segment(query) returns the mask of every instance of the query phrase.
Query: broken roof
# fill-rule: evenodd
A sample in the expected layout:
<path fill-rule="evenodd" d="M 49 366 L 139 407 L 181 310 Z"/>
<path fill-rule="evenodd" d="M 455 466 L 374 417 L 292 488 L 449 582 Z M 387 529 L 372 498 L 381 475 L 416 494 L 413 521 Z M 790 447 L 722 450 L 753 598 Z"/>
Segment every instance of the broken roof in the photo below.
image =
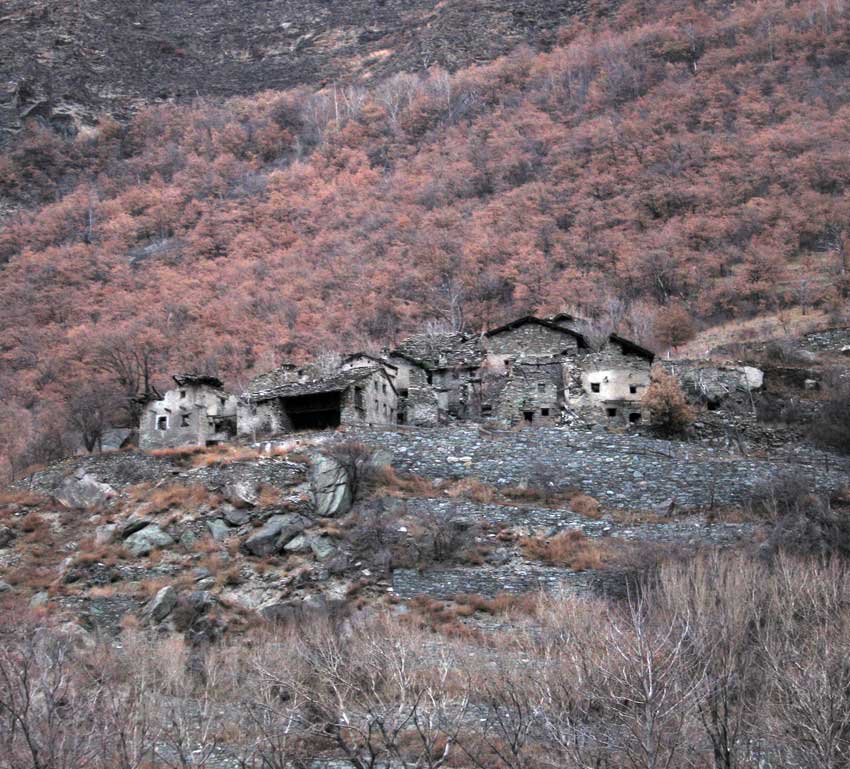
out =
<path fill-rule="evenodd" d="M 328 393 L 342 392 L 361 380 L 378 373 L 382 375 L 393 386 L 383 367 L 377 365 L 358 367 L 335 373 L 325 377 L 312 379 L 307 381 L 286 383 L 270 388 L 246 392 L 241 398 L 253 402 L 257 402 L 280 398 L 285 398 Z"/>
<path fill-rule="evenodd" d="M 172 377 L 178 386 L 207 386 L 219 389 L 223 389 L 223 384 L 221 380 L 214 376 L 195 373 L 185 373 L 183 374 L 177 374 Z"/>
<path fill-rule="evenodd" d="M 443 334 L 418 334 L 404 340 L 391 353 L 428 369 L 468 367 L 478 367 L 483 359 L 483 353 L 478 335 L 471 336 L 460 333 L 447 333 Z"/>
<path fill-rule="evenodd" d="M 609 337 L 610 341 L 619 345 L 624 353 L 629 353 L 637 355 L 653 361 L 655 356 L 654 352 L 632 341 L 613 333 Z"/>
<path fill-rule="evenodd" d="M 358 358 L 364 358 L 373 361 L 377 364 L 388 367 L 393 369 L 397 369 L 397 367 L 380 357 L 367 352 L 360 351 L 346 355 L 342 360 L 343 364 L 348 363 Z"/>

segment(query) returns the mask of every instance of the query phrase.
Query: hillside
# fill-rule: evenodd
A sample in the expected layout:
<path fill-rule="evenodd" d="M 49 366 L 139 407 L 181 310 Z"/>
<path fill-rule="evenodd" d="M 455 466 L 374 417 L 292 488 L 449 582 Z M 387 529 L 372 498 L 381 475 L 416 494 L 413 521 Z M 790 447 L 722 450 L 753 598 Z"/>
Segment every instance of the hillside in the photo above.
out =
<path fill-rule="evenodd" d="M 0 145 L 14 136 L 26 116 L 38 116 L 61 131 L 71 133 L 94 124 L 103 112 L 124 120 L 137 108 L 159 101 L 248 95 L 262 90 L 370 81 L 398 72 L 421 71 L 435 64 L 453 70 L 495 58 L 524 42 L 536 46 L 551 46 L 556 29 L 584 14 L 585 4 L 577 0 L 505 2 L 501 0 L 435 2 L 431 0 L 355 0 L 351 2 L 304 0 L 215 0 L 201 3 L 186 0 L 137 3 L 124 0 L 10 0 L 0 10 L 0 46 L 5 54 L 0 69 Z"/>
<path fill-rule="evenodd" d="M 836 3 L 690 3 L 675 0 L 650 6 L 631 0 L 609 18 L 563 28 L 550 51 L 521 48 L 490 64 L 393 77 L 366 87 L 344 84 L 143 108 L 126 123 L 104 118 L 96 130 L 67 140 L 33 123 L 0 160 L 0 189 L 11 211 L 0 234 L 0 379 L 3 454 L 42 462 L 61 454 L 74 399 L 136 395 L 144 372 L 161 385 L 174 370 L 216 371 L 236 390 L 251 373 L 326 350 L 378 348 L 429 322 L 475 331 L 529 311 L 556 312 L 570 305 L 662 351 L 703 327 L 770 312 L 774 318 L 815 307 L 832 324 L 846 320 L 848 197 L 848 9 Z"/>

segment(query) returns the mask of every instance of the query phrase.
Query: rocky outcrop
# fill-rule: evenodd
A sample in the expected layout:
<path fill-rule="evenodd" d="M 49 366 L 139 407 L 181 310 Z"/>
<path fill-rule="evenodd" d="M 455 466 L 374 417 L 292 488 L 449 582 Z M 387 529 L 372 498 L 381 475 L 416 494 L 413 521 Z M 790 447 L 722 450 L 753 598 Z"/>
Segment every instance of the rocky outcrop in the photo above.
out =
<path fill-rule="evenodd" d="M 55 494 L 57 501 L 65 507 L 76 509 L 90 509 L 99 507 L 114 497 L 116 492 L 109 484 L 99 482 L 95 477 L 83 470 L 76 474 L 65 479 Z"/>
<path fill-rule="evenodd" d="M 155 524 L 151 524 L 125 538 L 124 547 L 132 556 L 137 557 L 143 556 L 149 554 L 153 549 L 169 547 L 174 544 L 173 538 L 161 529 L 159 525 Z"/>
<path fill-rule="evenodd" d="M 336 458 L 322 454 L 312 457 L 310 472 L 310 481 L 316 516 L 321 517 L 332 517 L 346 514 L 351 507 L 353 500 L 351 484 L 351 479 L 347 470 Z"/>
<path fill-rule="evenodd" d="M 173 610 L 177 603 L 177 592 L 172 586 L 168 585 L 160 589 L 151 601 L 148 607 L 148 613 L 152 622 L 157 623 L 162 622 Z"/>
<path fill-rule="evenodd" d="M 247 539 L 243 544 L 244 550 L 250 554 L 259 557 L 267 556 L 279 551 L 297 535 L 301 533 L 310 523 L 307 519 L 297 514 L 285 514 L 281 515 L 275 515 L 268 519 L 264 525 Z"/>

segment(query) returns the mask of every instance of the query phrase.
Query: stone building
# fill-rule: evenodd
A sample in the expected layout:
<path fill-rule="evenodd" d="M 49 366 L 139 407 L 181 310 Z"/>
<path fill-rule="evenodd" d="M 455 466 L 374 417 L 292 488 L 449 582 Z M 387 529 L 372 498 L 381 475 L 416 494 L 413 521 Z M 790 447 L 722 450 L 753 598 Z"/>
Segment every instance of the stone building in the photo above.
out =
<path fill-rule="evenodd" d="M 231 440 L 236 433 L 236 396 L 225 392 L 221 381 L 215 377 L 193 374 L 174 375 L 176 387 L 166 392 L 162 398 L 148 401 L 144 406 L 140 422 L 139 441 L 140 449 L 150 449 L 190 445 L 207 446 Z"/>
<path fill-rule="evenodd" d="M 580 360 L 581 393 L 572 397 L 570 401 L 572 408 L 583 409 L 592 416 L 594 411 L 607 421 L 635 424 L 647 418 L 641 405 L 642 398 L 649 384 L 654 355 L 651 351 L 612 333 L 602 348 L 585 354 Z"/>
<path fill-rule="evenodd" d="M 387 359 L 398 371 L 396 381 L 400 398 L 399 423 L 426 425 L 444 423 L 450 419 L 463 419 L 477 416 L 475 404 L 478 397 L 479 372 L 483 356 L 479 337 L 455 333 L 448 334 L 422 334 L 406 339 L 394 350 L 387 354 Z"/>
<path fill-rule="evenodd" d="M 393 381 L 382 365 L 358 366 L 323 377 L 289 382 L 282 382 L 266 389 L 251 389 L 240 397 L 237 411 L 239 435 L 250 437 L 307 430 L 329 429 L 344 425 L 394 425 L 397 421 L 398 396 Z"/>
<path fill-rule="evenodd" d="M 493 416 L 500 421 L 510 425 L 537 426 L 554 426 L 560 423 L 564 406 L 563 366 L 560 358 L 530 356 L 521 359 L 512 365 L 503 378 L 501 385 L 491 396 L 494 406 L 489 409 L 485 408 L 486 416 Z"/>

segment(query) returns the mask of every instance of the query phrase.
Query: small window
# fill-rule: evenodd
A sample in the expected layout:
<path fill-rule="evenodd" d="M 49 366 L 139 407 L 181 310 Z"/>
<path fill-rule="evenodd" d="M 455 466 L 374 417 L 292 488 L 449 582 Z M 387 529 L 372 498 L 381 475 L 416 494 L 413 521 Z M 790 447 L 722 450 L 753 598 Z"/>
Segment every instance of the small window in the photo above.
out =
<path fill-rule="evenodd" d="M 382 386 L 382 391 L 385 395 L 387 392 L 387 385 L 384 383 Z"/>
<path fill-rule="evenodd" d="M 545 383 L 540 382 L 542 383 L 538 383 L 537 388 L 539 392 L 545 392 L 546 388 L 546 387 Z"/>
<path fill-rule="evenodd" d="M 510 359 L 505 359 L 504 362 L 504 366 L 506 370 L 509 370 L 511 366 L 512 360 Z"/>
<path fill-rule="evenodd" d="M 164 431 L 168 429 L 168 416 L 161 416 L 157 418 L 156 426 L 157 424 L 157 430 Z"/>
<path fill-rule="evenodd" d="M 429 385 L 433 384 L 433 378 L 432 371 L 431 373 L 430 371 L 426 373 L 426 378 L 427 382 Z"/>
<path fill-rule="evenodd" d="M 398 393 L 399 397 L 403 397 L 404 398 L 408 397 L 408 390 L 406 389 L 400 389 Z"/>
<path fill-rule="evenodd" d="M 226 399 L 223 397 L 219 397 L 220 406 L 223 408 L 226 404 Z"/>
<path fill-rule="evenodd" d="M 630 394 L 636 394 L 638 389 L 637 385 L 633 384 L 629 386 L 629 390 Z"/>
<path fill-rule="evenodd" d="M 612 418 L 617 416 L 617 409 L 615 408 L 606 408 L 606 413 L 609 418 Z"/>
<path fill-rule="evenodd" d="M 533 422 L 534 412 L 532 411 L 524 411 L 523 413 L 524 421 L 527 423 L 531 423 Z"/>
<path fill-rule="evenodd" d="M 405 424 L 405 415 L 403 412 L 399 412 L 396 418 L 397 424 L 401 425 Z"/>
<path fill-rule="evenodd" d="M 354 402 L 355 408 L 362 411 L 365 407 L 363 389 L 360 387 L 355 387 L 354 394 Z"/>
<path fill-rule="evenodd" d="M 549 408 L 542 408 L 541 411 L 541 416 L 546 417 L 550 416 L 550 412 Z"/>
<path fill-rule="evenodd" d="M 592 383 L 591 384 L 591 391 L 595 393 L 599 393 L 600 391 L 600 383 L 596 382 Z"/>
<path fill-rule="evenodd" d="M 185 399 L 186 397 L 186 390 L 180 390 L 180 397 L 181 399 Z"/>
<path fill-rule="evenodd" d="M 492 405 L 488 404 L 482 404 L 481 408 L 481 412 L 482 416 L 490 416 L 492 413 Z"/>
<path fill-rule="evenodd" d="M 638 412 L 633 412 L 629 414 L 629 422 L 633 424 L 639 423 L 641 420 L 641 414 Z"/>
<path fill-rule="evenodd" d="M 188 414 L 181 414 L 181 427 L 189 427 L 190 425 L 190 415 Z"/>

